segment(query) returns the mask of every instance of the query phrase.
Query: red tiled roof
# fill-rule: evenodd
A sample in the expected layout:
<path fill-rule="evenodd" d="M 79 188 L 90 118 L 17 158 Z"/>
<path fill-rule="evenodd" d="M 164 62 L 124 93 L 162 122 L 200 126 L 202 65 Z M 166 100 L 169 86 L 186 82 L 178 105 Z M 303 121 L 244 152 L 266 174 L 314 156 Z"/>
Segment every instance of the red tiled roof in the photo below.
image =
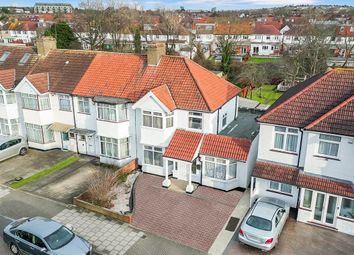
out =
<path fill-rule="evenodd" d="M 306 129 L 316 131 L 329 133 L 333 133 L 350 136 L 354 136 L 354 95 L 342 103 L 313 122 L 304 128 Z"/>
<path fill-rule="evenodd" d="M 258 23 L 256 23 L 255 28 L 253 30 L 253 34 L 271 35 L 280 35 L 280 31 L 274 25 L 270 25 Z"/>
<path fill-rule="evenodd" d="M 171 111 L 175 110 L 176 108 L 175 102 L 174 101 L 169 90 L 167 85 L 162 85 L 160 86 L 155 88 L 150 91 Z"/>
<path fill-rule="evenodd" d="M 345 25 L 340 27 L 336 30 L 336 32 L 338 36 L 349 37 L 354 37 L 354 30 L 352 30 L 352 27 L 354 26 L 349 25 Z"/>
<path fill-rule="evenodd" d="M 348 197 L 354 198 L 354 190 L 351 184 L 317 176 L 309 175 L 302 172 L 298 169 L 294 167 L 277 164 L 273 163 L 257 161 L 257 162 L 253 171 L 252 176 L 275 181 L 289 184 L 297 186 L 304 188 L 307 188 L 338 195 Z"/>
<path fill-rule="evenodd" d="M 259 123 L 260 122 L 303 128 L 318 119 L 349 98 L 354 94 L 354 69 L 335 69 L 323 75 L 317 75 L 293 87 L 283 94 L 268 110 L 265 114 L 258 118 Z M 331 123 L 331 133 L 337 133 L 342 132 L 338 125 L 341 125 L 338 118 L 331 118 L 337 123 Z M 350 111 L 345 118 L 352 116 Z M 353 109 L 348 107 L 344 110 L 348 110 Z"/>
<path fill-rule="evenodd" d="M 38 73 L 34 74 L 28 75 L 26 77 L 37 90 L 41 93 L 45 93 L 49 91 L 49 73 Z"/>
<path fill-rule="evenodd" d="M 219 35 L 248 35 L 252 34 L 253 29 L 253 25 L 252 22 L 246 21 L 247 22 L 233 23 L 229 24 L 225 23 L 220 23 L 216 24 L 214 32 L 214 34 Z"/>
<path fill-rule="evenodd" d="M 209 71 L 191 61 L 181 57 L 167 56 L 162 57 L 158 66 L 146 66 L 146 56 L 127 54 L 104 53 L 97 53 L 97 55 L 75 89 L 73 93 L 77 95 L 86 96 L 92 96 L 99 95 L 124 98 L 129 99 L 134 102 L 138 100 L 151 90 L 165 84 L 168 88 L 177 108 L 181 109 L 196 110 L 209 112 L 213 112 L 239 93 L 240 89 L 225 80 L 218 77 Z"/>
<path fill-rule="evenodd" d="M 247 139 L 237 138 L 230 137 L 226 136 L 211 134 L 207 134 L 203 139 L 200 151 L 200 155 L 208 155 L 223 158 L 245 161 L 247 160 L 249 150 L 251 145 L 251 141 Z"/>
<path fill-rule="evenodd" d="M 164 156 L 165 157 L 177 159 L 185 161 L 192 161 L 200 143 L 203 137 L 203 133 L 193 132 L 181 130 L 176 130 L 168 146 L 165 151 Z"/>
<path fill-rule="evenodd" d="M 4 70 L 0 70 L 0 85 L 2 85 L 6 90 L 13 88 L 15 83 L 16 74 L 16 70 L 14 69 L 8 69 Z"/>

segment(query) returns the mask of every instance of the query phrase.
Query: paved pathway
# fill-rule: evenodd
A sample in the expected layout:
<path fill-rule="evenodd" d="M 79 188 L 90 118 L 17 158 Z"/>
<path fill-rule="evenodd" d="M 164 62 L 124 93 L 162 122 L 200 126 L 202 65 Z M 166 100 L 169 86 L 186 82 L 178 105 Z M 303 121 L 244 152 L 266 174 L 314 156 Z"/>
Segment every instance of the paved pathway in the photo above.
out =
<path fill-rule="evenodd" d="M 123 254 L 137 242 L 140 238 L 144 236 L 144 233 L 136 230 L 132 228 L 127 224 L 116 221 L 110 220 L 102 216 L 95 215 L 93 212 L 89 212 L 73 209 L 64 209 L 63 211 L 56 215 L 53 219 L 66 225 L 70 223 L 73 227 L 75 232 L 93 244 L 96 253 L 114 255 Z"/>
<path fill-rule="evenodd" d="M 8 189 L 4 187 L 0 186 L 0 198 L 1 198 L 9 194 L 10 193 L 9 189 Z"/>
<path fill-rule="evenodd" d="M 205 252 L 207 252 L 228 219 L 243 193 L 235 190 L 234 191 L 226 192 L 202 186 L 200 186 L 192 195 L 171 191 L 161 187 L 163 178 L 147 174 L 141 174 L 135 184 L 135 204 L 133 220 L 133 225 L 141 229 L 169 239 Z"/>

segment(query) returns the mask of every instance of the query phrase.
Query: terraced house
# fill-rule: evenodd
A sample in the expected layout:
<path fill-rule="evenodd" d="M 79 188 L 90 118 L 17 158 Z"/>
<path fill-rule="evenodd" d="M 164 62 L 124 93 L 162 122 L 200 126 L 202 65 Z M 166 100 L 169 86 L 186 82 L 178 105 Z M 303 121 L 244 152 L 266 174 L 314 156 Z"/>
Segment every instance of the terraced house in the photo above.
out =
<path fill-rule="evenodd" d="M 298 85 L 288 90 L 265 114 L 258 118 L 260 125 L 258 156 L 257 162 L 252 175 L 251 190 L 251 201 L 260 196 L 270 196 L 282 199 L 289 202 L 291 206 L 298 209 L 297 220 L 300 221 L 325 227 L 349 234 L 354 235 L 354 103 L 354 69 L 335 69 L 324 74 L 317 75 Z"/>
<path fill-rule="evenodd" d="M 62 50 L 55 49 L 55 40 L 45 37 L 37 41 L 38 53 L 38 61 L 12 91 L 17 95 L 18 117 L 22 127 L 18 133 L 27 136 L 30 147 L 45 150 L 59 148 L 99 157 L 101 162 L 121 166 L 136 157 L 144 172 L 166 176 L 164 186 L 169 186 L 169 176 L 189 181 L 188 192 L 193 192 L 192 181 L 226 190 L 238 187 L 247 187 L 250 180 L 250 172 L 255 161 L 256 149 L 248 140 L 216 135 L 238 117 L 238 95 L 241 90 L 190 60 L 181 57 L 165 56 L 164 44 L 154 44 L 149 47 L 147 55 L 124 54 L 92 51 Z M 213 142 L 222 145 L 226 140 L 231 149 L 236 148 L 238 153 L 221 153 L 213 148 Z M 193 147 L 184 147 L 184 136 L 193 137 Z M 188 157 L 177 155 L 180 151 L 187 153 Z M 208 139 L 212 139 L 212 145 L 208 145 Z"/>

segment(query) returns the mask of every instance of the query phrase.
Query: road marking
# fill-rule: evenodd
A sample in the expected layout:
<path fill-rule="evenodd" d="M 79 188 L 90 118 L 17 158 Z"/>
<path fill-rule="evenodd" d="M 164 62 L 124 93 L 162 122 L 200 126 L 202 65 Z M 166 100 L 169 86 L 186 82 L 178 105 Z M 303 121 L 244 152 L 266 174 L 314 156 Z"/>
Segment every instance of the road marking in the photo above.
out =
<path fill-rule="evenodd" d="M 10 194 L 10 193 L 9 189 L 0 187 L 0 198 L 1 198 L 9 194 Z"/>
<path fill-rule="evenodd" d="M 4 215 L 1 215 L 0 213 L 0 217 L 1 217 L 10 221 L 15 221 L 15 219 L 8 217 Z"/>
<path fill-rule="evenodd" d="M 229 130 L 228 133 L 229 134 L 239 125 L 237 124 Z"/>

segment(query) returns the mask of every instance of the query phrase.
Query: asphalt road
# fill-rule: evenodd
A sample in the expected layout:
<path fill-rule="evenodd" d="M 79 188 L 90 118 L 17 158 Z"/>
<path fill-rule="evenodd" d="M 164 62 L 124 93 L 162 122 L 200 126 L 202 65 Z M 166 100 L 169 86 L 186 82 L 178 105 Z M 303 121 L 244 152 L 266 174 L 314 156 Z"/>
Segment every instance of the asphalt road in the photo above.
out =
<path fill-rule="evenodd" d="M 3 241 L 2 239 L 3 235 L 3 230 L 11 221 L 10 219 L 1 215 L 0 216 L 0 239 L 1 237 L 0 244 L 0 254 L 3 255 L 10 255 L 11 253 L 6 245 Z"/>

